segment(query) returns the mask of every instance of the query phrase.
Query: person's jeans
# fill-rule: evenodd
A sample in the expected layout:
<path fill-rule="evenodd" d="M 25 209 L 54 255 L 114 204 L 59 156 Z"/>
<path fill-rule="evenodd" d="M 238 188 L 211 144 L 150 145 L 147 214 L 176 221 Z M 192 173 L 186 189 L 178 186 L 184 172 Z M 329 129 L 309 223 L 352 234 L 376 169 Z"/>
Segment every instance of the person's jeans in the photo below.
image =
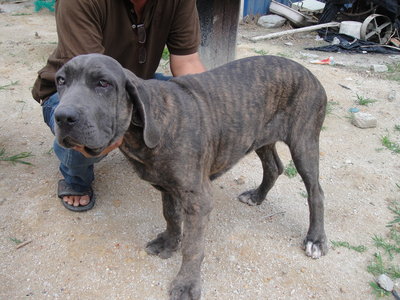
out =
<path fill-rule="evenodd" d="M 94 163 L 97 163 L 105 157 L 88 158 L 76 150 L 64 148 L 65 147 L 60 146 L 55 138 L 53 148 L 55 153 L 60 161 L 60 171 L 64 177 L 65 181 L 75 190 L 78 192 L 84 192 L 90 187 L 94 179 Z M 54 129 L 55 127 L 54 114 L 55 110 L 59 103 L 59 98 L 58 93 L 54 93 L 42 106 L 42 110 L 45 123 L 49 126 L 53 134 L 55 133 Z M 156 73 L 153 79 L 162 80 L 169 80 L 172 76 L 165 76 L 161 73 Z"/>
<path fill-rule="evenodd" d="M 54 152 L 60 160 L 60 170 L 67 184 L 71 185 L 72 188 L 78 192 L 83 192 L 89 188 L 94 179 L 94 174 L 93 167 L 94 163 L 99 162 L 104 157 L 88 158 L 76 150 L 65 148 L 59 145 L 59 144 L 55 138 L 53 146 Z M 55 93 L 43 104 L 42 108 L 44 120 L 54 134 L 54 112 L 59 103 L 59 98 L 58 93 Z"/>

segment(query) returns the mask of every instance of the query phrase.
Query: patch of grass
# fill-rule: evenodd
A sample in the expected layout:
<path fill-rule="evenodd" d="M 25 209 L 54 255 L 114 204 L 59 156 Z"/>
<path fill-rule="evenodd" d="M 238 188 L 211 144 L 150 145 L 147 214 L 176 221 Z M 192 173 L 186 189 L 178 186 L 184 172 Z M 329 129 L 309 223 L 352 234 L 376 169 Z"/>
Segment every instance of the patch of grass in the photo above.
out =
<path fill-rule="evenodd" d="M 367 106 L 372 103 L 376 102 L 377 100 L 369 98 L 366 98 L 357 94 L 356 104 L 357 103 L 359 105 Z"/>
<path fill-rule="evenodd" d="M 400 224 L 400 205 L 396 202 L 387 208 L 394 214 L 394 219 L 390 222 L 388 223 L 387 227 L 393 227 L 393 225 Z M 400 185 L 396 183 L 396 185 L 400 190 Z"/>
<path fill-rule="evenodd" d="M 342 247 L 353 250 L 357 252 L 362 253 L 366 251 L 367 249 L 367 247 L 363 245 L 355 246 L 351 245 L 347 242 L 343 241 L 331 241 L 332 245 L 337 248 L 340 247 Z"/>
<path fill-rule="evenodd" d="M 400 131 L 400 125 L 396 124 L 394 127 L 395 132 L 396 131 Z"/>
<path fill-rule="evenodd" d="M 279 52 L 275 54 L 278 56 L 287 58 L 291 58 L 291 56 L 290 55 L 286 53 Z"/>
<path fill-rule="evenodd" d="M 400 267 L 398 264 L 398 259 L 394 259 L 400 252 L 400 234 L 399 230 L 400 220 L 400 204 L 394 200 L 389 207 L 388 205 L 389 210 L 394 213 L 394 219 L 386 226 L 391 228 L 387 238 L 385 238 L 375 235 L 373 238 L 374 243 L 378 250 L 382 250 L 383 250 L 383 254 L 379 251 L 374 254 L 373 260 L 367 267 L 367 271 L 375 276 L 385 274 L 394 280 L 400 278 Z M 384 291 L 376 282 L 369 282 L 374 294 L 378 297 L 389 295 L 388 292 Z"/>
<path fill-rule="evenodd" d="M 165 47 L 162 54 L 162 59 L 165 60 L 169 60 L 170 56 L 170 55 L 169 51 L 167 47 Z"/>
<path fill-rule="evenodd" d="M 400 153 L 400 145 L 397 143 L 391 140 L 390 140 L 389 136 L 386 135 L 381 138 L 381 142 L 383 146 L 395 153 L 398 154 Z"/>
<path fill-rule="evenodd" d="M 339 105 L 339 103 L 334 101 L 328 101 L 327 103 L 326 110 L 326 114 L 331 114 L 333 111 L 335 106 Z"/>
<path fill-rule="evenodd" d="M 54 153 L 54 148 L 52 147 L 45 153 L 48 155 L 52 155 L 53 151 Z"/>
<path fill-rule="evenodd" d="M 284 168 L 284 173 L 287 177 L 292 178 L 294 178 L 298 173 L 298 172 L 292 160 L 291 160 L 288 165 Z"/>
<path fill-rule="evenodd" d="M 398 245 L 391 243 L 385 240 L 381 237 L 376 235 L 372 238 L 377 248 L 381 248 L 388 254 L 391 259 L 393 259 L 395 253 L 400 253 L 400 247 L 398 247 Z M 396 242 L 396 237 L 395 232 L 391 233 L 392 234 L 391 239 L 395 238 L 395 240 Z M 400 240 L 400 239 L 397 239 L 399 242 Z"/>
<path fill-rule="evenodd" d="M 269 53 L 267 51 L 263 50 L 253 49 L 253 51 L 257 54 L 262 55 L 266 55 Z"/>
<path fill-rule="evenodd" d="M 367 267 L 367 271 L 375 276 L 378 276 L 382 274 L 385 274 L 393 279 L 395 279 L 400 278 L 400 270 L 398 266 L 395 266 L 384 261 L 384 260 L 381 253 L 378 252 L 374 254 L 374 261 Z"/>
<path fill-rule="evenodd" d="M 16 238 L 11 238 L 10 236 L 10 240 L 15 243 L 17 244 L 17 245 L 22 243 L 22 241 Z"/>
<path fill-rule="evenodd" d="M 400 81 L 400 63 L 394 63 L 396 64 L 387 65 L 388 69 L 388 72 L 387 79 L 395 81 Z"/>
<path fill-rule="evenodd" d="M 7 85 L 0 86 L 0 90 L 7 90 L 11 87 L 19 84 L 19 81 L 15 81 L 13 82 L 9 83 L 11 84 L 5 84 Z"/>
<path fill-rule="evenodd" d="M 27 165 L 32 165 L 32 163 L 28 162 L 22 159 L 24 159 L 33 156 L 31 153 L 32 152 L 21 152 L 21 153 L 9 156 L 7 156 L 7 155 L 4 148 L 0 149 L 0 161 L 7 161 L 12 163 L 13 164 L 19 163 Z"/>
<path fill-rule="evenodd" d="M 303 191 L 303 192 L 300 193 L 300 195 L 304 198 L 308 198 L 308 193 Z"/>
<path fill-rule="evenodd" d="M 376 282 L 370 282 L 370 286 L 371 286 L 376 297 L 380 298 L 382 297 L 386 297 L 390 295 L 391 293 L 381 288 L 380 287 Z"/>
<path fill-rule="evenodd" d="M 10 16 L 22 16 L 33 15 L 30 13 L 15 13 Z"/>

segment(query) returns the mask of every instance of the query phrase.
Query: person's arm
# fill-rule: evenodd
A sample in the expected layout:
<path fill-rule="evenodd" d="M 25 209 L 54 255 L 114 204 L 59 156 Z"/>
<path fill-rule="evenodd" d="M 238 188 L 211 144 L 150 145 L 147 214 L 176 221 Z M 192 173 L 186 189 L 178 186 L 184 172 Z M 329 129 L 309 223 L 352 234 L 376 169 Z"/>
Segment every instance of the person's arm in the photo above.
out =
<path fill-rule="evenodd" d="M 200 43 L 200 27 L 198 14 L 196 6 L 196 0 L 184 0 L 179 2 L 179 4 L 173 17 L 173 21 L 170 29 L 170 33 L 168 37 L 167 44 L 170 54 L 170 69 L 174 77 L 189 74 L 199 73 L 206 70 L 199 57 L 198 50 Z"/>
<path fill-rule="evenodd" d="M 179 76 L 204 72 L 206 70 L 200 59 L 199 55 L 196 51 L 196 53 L 187 55 L 177 55 L 171 54 L 170 57 L 170 66 L 173 76 Z"/>

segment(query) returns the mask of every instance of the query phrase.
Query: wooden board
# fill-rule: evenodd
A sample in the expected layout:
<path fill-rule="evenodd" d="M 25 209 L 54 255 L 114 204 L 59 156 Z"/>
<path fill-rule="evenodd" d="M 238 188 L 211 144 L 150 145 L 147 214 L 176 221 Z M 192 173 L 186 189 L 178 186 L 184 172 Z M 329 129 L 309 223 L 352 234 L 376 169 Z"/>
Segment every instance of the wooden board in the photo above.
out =
<path fill-rule="evenodd" d="M 207 69 L 214 68 L 235 59 L 236 49 L 236 44 L 240 6 L 240 0 L 197 0 L 197 6 L 199 13 L 201 32 L 201 46 L 199 51 L 201 58 Z"/>

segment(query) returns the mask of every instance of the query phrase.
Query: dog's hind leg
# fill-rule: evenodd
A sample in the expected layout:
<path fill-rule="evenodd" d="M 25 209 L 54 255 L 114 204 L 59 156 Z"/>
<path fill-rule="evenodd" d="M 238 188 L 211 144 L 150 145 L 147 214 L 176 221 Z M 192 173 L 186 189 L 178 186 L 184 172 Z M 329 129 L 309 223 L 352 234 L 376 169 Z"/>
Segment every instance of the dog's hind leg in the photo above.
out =
<path fill-rule="evenodd" d="M 304 248 L 307 256 L 314 258 L 318 258 L 327 253 L 327 244 L 324 226 L 324 196 L 323 191 L 319 183 L 319 151 L 318 138 L 309 138 L 303 137 L 289 146 L 293 161 L 304 182 L 308 194 L 309 216 L 309 229 L 306 237 L 304 241 Z"/>
<path fill-rule="evenodd" d="M 238 198 L 241 202 L 246 203 L 250 205 L 257 205 L 261 204 L 266 197 L 268 191 L 272 188 L 278 177 L 283 171 L 283 166 L 278 155 L 274 144 L 270 144 L 262 147 L 256 150 L 256 152 L 260 159 L 262 163 L 263 169 L 263 177 L 262 182 L 258 188 L 244 192 Z"/>
<path fill-rule="evenodd" d="M 152 255 L 157 255 L 164 259 L 171 257 L 172 255 L 179 247 L 181 239 L 181 233 L 182 219 L 183 221 L 181 202 L 180 200 L 175 198 L 171 195 L 165 192 L 162 192 L 163 214 L 167 224 L 166 230 L 158 235 L 157 238 L 150 242 L 146 246 L 146 252 Z"/>

